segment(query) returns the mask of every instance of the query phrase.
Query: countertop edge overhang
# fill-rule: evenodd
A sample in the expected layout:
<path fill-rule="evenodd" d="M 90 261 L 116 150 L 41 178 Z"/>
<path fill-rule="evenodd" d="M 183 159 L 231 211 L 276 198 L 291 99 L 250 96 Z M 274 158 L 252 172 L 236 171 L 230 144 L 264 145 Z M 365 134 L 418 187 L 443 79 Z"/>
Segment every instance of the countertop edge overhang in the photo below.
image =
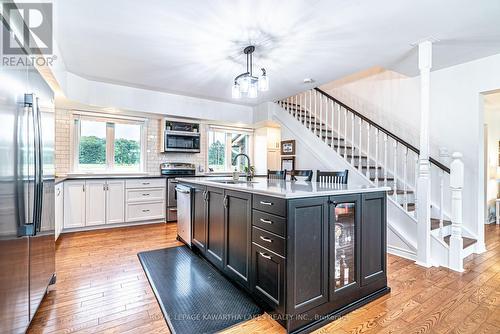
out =
<path fill-rule="evenodd" d="M 350 194 L 369 193 L 373 192 L 390 191 L 390 187 L 378 186 L 360 186 L 346 185 L 329 185 L 321 183 L 300 181 L 267 180 L 267 178 L 254 178 L 252 183 L 246 182 L 234 184 L 228 183 L 223 183 L 220 181 L 230 181 L 232 178 L 206 177 L 193 177 L 185 178 L 181 177 L 176 179 L 184 183 L 201 185 L 262 195 L 277 197 L 287 199 L 327 196 Z"/>

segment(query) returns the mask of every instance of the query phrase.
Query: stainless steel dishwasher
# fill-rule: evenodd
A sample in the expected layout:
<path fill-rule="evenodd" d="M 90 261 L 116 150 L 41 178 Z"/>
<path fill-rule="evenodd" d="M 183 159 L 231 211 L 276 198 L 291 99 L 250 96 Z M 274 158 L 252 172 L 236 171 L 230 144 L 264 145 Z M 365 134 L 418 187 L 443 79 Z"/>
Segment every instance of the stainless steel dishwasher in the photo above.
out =
<path fill-rule="evenodd" d="M 192 207 L 192 188 L 184 185 L 177 184 L 175 188 L 177 195 L 177 239 L 185 243 L 186 245 L 191 246 L 191 229 Z"/>

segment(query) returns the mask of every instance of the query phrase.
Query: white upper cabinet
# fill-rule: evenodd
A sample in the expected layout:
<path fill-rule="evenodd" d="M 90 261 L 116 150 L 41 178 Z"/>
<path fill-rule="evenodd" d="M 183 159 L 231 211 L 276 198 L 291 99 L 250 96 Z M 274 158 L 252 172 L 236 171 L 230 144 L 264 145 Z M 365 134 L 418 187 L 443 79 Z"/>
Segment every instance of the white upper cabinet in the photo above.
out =
<path fill-rule="evenodd" d="M 85 181 L 64 181 L 64 228 L 85 227 Z"/>
<path fill-rule="evenodd" d="M 86 209 L 86 226 L 106 224 L 106 180 L 86 180 L 86 199 L 85 203 Z"/>
<path fill-rule="evenodd" d="M 115 223 L 123 223 L 125 220 L 125 181 L 121 180 L 108 180 L 106 190 L 106 219 L 108 224 Z"/>

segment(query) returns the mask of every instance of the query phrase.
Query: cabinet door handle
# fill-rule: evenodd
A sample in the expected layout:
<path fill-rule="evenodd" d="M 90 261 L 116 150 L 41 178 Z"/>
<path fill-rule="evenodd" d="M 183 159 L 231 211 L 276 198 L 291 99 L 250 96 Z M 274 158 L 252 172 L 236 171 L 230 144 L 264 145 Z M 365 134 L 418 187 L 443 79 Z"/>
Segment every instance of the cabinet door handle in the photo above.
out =
<path fill-rule="evenodd" d="M 259 254 L 263 257 L 267 259 L 271 259 L 273 258 L 269 255 L 265 253 L 259 252 Z"/>
<path fill-rule="evenodd" d="M 273 241 L 272 239 L 262 236 L 260 236 L 260 239 L 266 242 L 272 243 Z"/>
<path fill-rule="evenodd" d="M 267 224 L 273 224 L 273 221 L 261 218 L 260 217 L 260 221 Z"/>
<path fill-rule="evenodd" d="M 143 209 L 142 212 L 148 212 L 151 210 L 147 209 Z"/>
<path fill-rule="evenodd" d="M 228 198 L 226 194 L 224 197 L 224 199 L 223 204 L 226 209 L 228 206 Z"/>
<path fill-rule="evenodd" d="M 56 196 L 59 196 L 61 192 L 60 189 L 57 189 L 57 193 Z"/>
<path fill-rule="evenodd" d="M 260 201 L 260 204 L 265 205 L 271 206 L 274 204 L 272 202 Z"/>
<path fill-rule="evenodd" d="M 82 186 L 82 191 L 85 192 L 85 185 Z"/>

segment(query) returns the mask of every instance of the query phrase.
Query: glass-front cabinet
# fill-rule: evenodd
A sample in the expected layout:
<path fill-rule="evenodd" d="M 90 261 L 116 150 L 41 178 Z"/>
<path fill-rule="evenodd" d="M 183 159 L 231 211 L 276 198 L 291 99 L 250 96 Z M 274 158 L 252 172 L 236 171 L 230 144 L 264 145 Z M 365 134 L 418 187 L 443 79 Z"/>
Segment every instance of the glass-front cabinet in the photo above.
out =
<path fill-rule="evenodd" d="M 330 214 L 329 225 L 330 242 L 329 246 L 330 256 L 330 281 L 330 301 L 345 305 L 357 298 L 357 291 L 359 287 L 359 218 L 360 209 L 359 204 L 359 196 L 355 195 L 330 196 Z"/>

